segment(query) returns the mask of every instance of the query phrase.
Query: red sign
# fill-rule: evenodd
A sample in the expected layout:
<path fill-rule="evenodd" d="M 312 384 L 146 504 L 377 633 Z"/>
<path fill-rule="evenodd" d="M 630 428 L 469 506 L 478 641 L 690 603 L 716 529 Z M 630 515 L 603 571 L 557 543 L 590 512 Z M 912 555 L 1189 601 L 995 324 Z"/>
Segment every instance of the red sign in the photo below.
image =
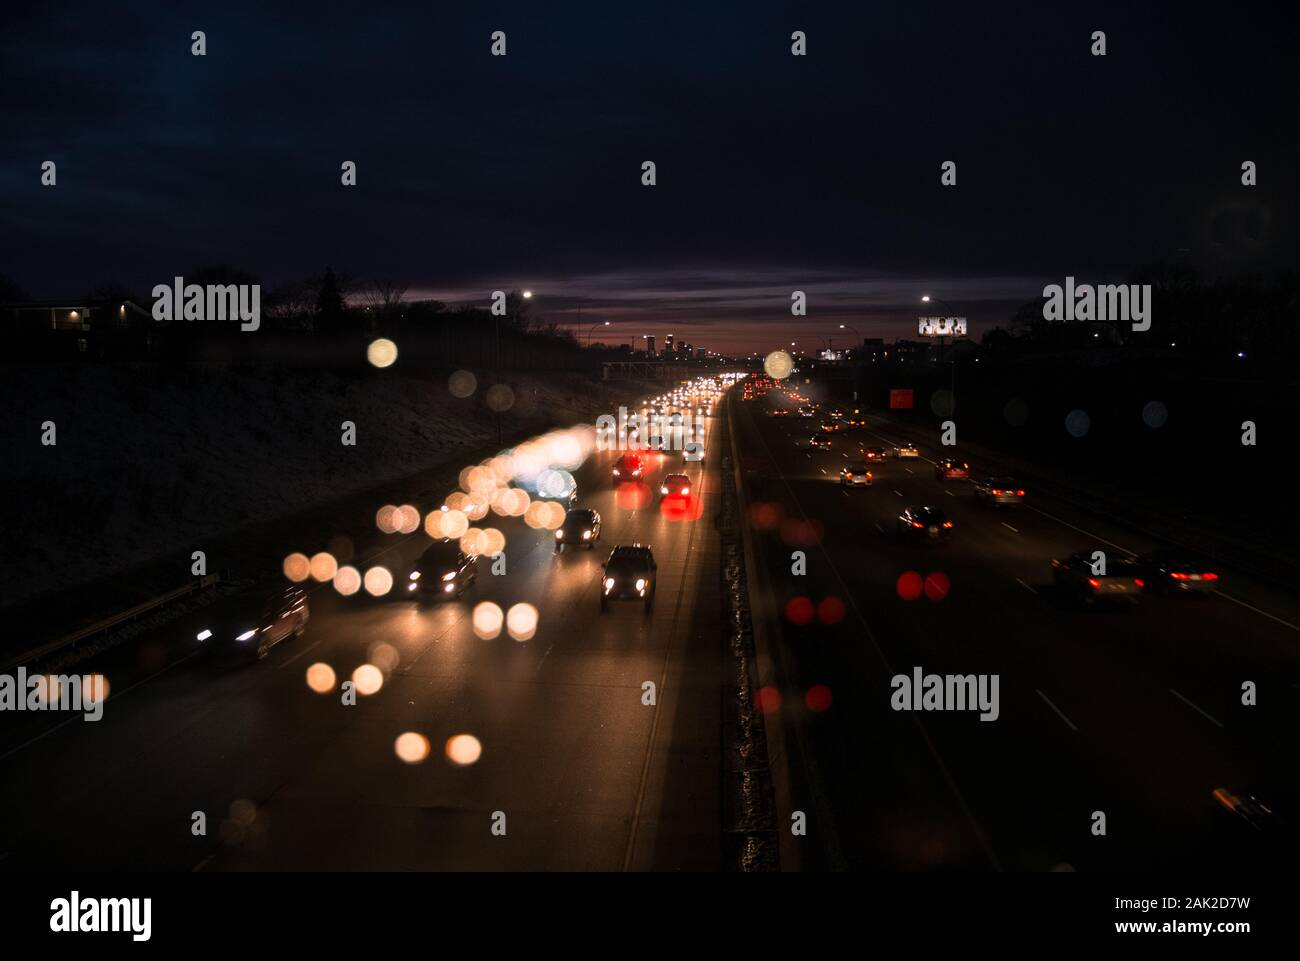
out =
<path fill-rule="evenodd" d="M 913 409 L 913 389 L 890 389 L 890 409 Z"/>

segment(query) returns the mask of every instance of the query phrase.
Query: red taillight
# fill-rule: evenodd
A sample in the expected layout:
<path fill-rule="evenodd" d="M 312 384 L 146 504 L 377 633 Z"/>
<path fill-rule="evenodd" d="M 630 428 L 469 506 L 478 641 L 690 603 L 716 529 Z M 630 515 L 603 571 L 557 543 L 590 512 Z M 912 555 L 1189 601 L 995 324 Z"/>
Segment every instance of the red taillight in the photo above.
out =
<path fill-rule="evenodd" d="M 996 496 L 1000 496 L 1003 492 L 999 489 L 993 489 L 992 494 Z"/>
<path fill-rule="evenodd" d="M 1101 584 L 1099 580 L 1095 578 L 1089 578 L 1088 583 L 1092 588 L 1096 589 L 1100 588 Z"/>
<path fill-rule="evenodd" d="M 1202 575 L 1202 578 L 1206 580 L 1218 580 L 1218 574 L 1213 572 L 1207 572 Z"/>
<path fill-rule="evenodd" d="M 1022 490 L 1017 490 L 1016 494 L 1019 496 L 1023 497 L 1026 493 Z"/>
<path fill-rule="evenodd" d="M 1140 588 L 1145 586 L 1144 581 L 1136 577 L 1134 580 L 1135 585 Z"/>
<path fill-rule="evenodd" d="M 1172 579 L 1179 580 L 1187 580 L 1189 577 L 1189 575 L 1181 572 L 1172 572 L 1170 576 Z"/>
<path fill-rule="evenodd" d="M 953 522 L 949 521 L 943 523 L 943 527 L 946 528 L 951 528 L 954 526 Z"/>
<path fill-rule="evenodd" d="M 912 521 L 912 526 L 919 529 L 924 527 L 924 523 Z"/>

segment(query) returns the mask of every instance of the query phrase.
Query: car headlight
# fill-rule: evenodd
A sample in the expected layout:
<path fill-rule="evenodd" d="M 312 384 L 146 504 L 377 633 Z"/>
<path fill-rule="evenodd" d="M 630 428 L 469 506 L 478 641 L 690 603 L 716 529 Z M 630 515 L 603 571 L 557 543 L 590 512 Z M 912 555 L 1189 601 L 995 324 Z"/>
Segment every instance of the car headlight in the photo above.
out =
<path fill-rule="evenodd" d="M 206 640 L 212 636 L 212 631 L 209 629 L 205 629 L 197 635 L 197 640 L 202 641 Z"/>
<path fill-rule="evenodd" d="M 583 539 L 589 539 L 592 535 L 592 530 L 584 530 L 582 535 Z"/>
<path fill-rule="evenodd" d="M 613 471 L 614 476 L 620 476 L 620 470 L 616 468 Z"/>
<path fill-rule="evenodd" d="M 638 591 L 640 591 L 644 589 L 646 585 L 646 580 L 642 578 L 638 578 L 635 583 L 635 586 Z"/>
<path fill-rule="evenodd" d="M 557 529 L 555 532 L 555 536 L 557 540 L 562 539 L 564 535 L 563 530 Z"/>
<path fill-rule="evenodd" d="M 409 578 L 412 582 L 418 580 L 421 576 L 421 572 L 417 570 L 410 573 Z"/>
<path fill-rule="evenodd" d="M 444 587 L 444 591 L 450 593 L 455 589 L 455 585 L 451 583 L 447 583 Z"/>
<path fill-rule="evenodd" d="M 681 490 L 681 494 L 684 495 L 688 495 L 690 490 L 689 487 L 683 487 Z"/>
<path fill-rule="evenodd" d="M 606 578 L 604 581 L 604 587 L 608 590 L 613 588 L 615 582 L 613 578 Z"/>
<path fill-rule="evenodd" d="M 444 574 L 441 579 L 442 581 L 447 582 L 454 580 L 457 575 L 455 571 Z"/>
<path fill-rule="evenodd" d="M 246 641 L 254 637 L 257 633 L 256 629 L 251 629 L 244 632 L 236 637 L 236 641 Z"/>
<path fill-rule="evenodd" d="M 668 490 L 667 486 L 661 486 L 661 493 L 663 494 L 667 494 Z"/>

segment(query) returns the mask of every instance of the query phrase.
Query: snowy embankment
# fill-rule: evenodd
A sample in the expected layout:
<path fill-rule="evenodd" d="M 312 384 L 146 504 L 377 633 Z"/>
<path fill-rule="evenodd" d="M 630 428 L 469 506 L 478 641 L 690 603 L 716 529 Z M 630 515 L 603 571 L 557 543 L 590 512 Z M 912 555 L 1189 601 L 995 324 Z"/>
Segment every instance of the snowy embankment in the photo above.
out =
<path fill-rule="evenodd" d="M 3 370 L 6 414 L 0 436 L 5 454 L 5 528 L 9 541 L 0 575 L 0 605 L 13 605 L 55 589 L 64 589 L 192 547 L 222 532 L 289 515 L 384 482 L 416 474 L 496 441 L 496 414 L 488 408 L 482 382 L 465 398 L 452 395 L 446 379 L 419 379 L 390 370 L 347 378 L 331 373 L 192 365 L 174 368 L 77 364 Z M 618 396 L 571 374 L 541 378 L 509 377 L 514 399 L 501 417 L 503 434 L 591 420 Z M 355 423 L 356 446 L 342 443 L 344 421 Z M 43 423 L 54 422 L 56 445 L 42 445 Z"/>

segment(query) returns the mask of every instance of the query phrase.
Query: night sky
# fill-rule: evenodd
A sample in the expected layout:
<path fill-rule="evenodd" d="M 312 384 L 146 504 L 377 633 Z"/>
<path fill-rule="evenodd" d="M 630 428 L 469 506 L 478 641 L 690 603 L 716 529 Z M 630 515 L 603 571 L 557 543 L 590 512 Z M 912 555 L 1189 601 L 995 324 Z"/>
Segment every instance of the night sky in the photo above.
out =
<path fill-rule="evenodd" d="M 485 301 L 491 288 L 531 287 L 554 319 L 614 319 L 617 341 L 666 332 L 719 349 L 766 349 L 800 331 L 834 337 L 842 321 L 869 337 L 914 333 L 919 294 L 930 291 L 972 316 L 977 332 L 1068 274 L 1103 282 L 1153 260 L 1188 261 L 1215 275 L 1296 265 L 1297 34 L 1283 4 L 1154 5 L 930 4 L 614 3 L 436 5 L 335 4 L 308 17 L 237 4 L 42 5 L 9 11 L 0 50 L 0 272 L 36 298 L 73 297 L 110 282 L 141 291 L 203 265 L 229 263 L 274 286 L 333 267 L 357 277 L 400 281 L 416 296 Z M 810 317 L 789 317 L 789 291 L 809 291 Z M 941 161 L 958 162 L 957 188 L 939 186 Z M 1258 163 L 1260 186 L 1240 186 L 1241 161 Z M 508 57 L 489 56 L 491 31 L 507 32 Z M 358 187 L 339 185 L 341 161 L 358 163 Z M 1108 56 L 1089 56 L 1092 30 L 1106 30 Z M 791 31 L 806 31 L 809 56 L 790 56 Z M 39 185 L 42 161 L 58 163 L 58 187 Z M 641 161 L 657 162 L 658 186 L 640 186 Z M 191 56 L 191 31 L 207 32 L 207 57 Z"/>

